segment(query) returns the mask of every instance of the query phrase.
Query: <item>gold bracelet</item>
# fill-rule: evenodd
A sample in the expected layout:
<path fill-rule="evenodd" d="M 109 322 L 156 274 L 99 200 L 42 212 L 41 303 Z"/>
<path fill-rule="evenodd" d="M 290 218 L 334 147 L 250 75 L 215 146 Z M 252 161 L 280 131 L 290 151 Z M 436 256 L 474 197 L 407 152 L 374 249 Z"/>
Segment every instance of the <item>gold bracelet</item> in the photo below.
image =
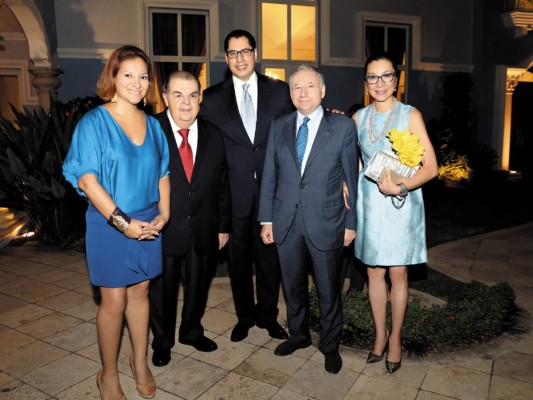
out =
<path fill-rule="evenodd" d="M 110 224 L 124 234 L 125 234 L 128 229 L 131 222 L 131 218 L 129 217 L 117 207 L 116 208 L 110 216 L 108 222 Z"/>

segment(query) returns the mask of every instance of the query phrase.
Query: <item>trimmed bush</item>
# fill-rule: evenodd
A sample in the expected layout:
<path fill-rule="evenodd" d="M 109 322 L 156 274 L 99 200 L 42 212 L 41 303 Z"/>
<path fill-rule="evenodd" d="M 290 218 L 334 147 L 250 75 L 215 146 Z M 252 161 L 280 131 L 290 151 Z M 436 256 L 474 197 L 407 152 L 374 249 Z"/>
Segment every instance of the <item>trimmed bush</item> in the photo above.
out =
<path fill-rule="evenodd" d="M 474 281 L 469 283 L 456 283 L 463 288 L 459 291 L 450 291 L 445 305 L 422 306 L 418 300 L 414 300 L 409 303 L 402 333 L 402 345 L 408 355 L 423 356 L 430 352 L 457 351 L 488 341 L 511 329 L 514 325 L 517 312 L 514 293 L 511 287 L 505 283 L 490 286 Z M 343 294 L 343 308 L 344 316 L 342 344 L 351 347 L 366 349 L 371 349 L 374 341 L 374 325 L 367 293 L 353 291 Z M 310 325 L 313 330 L 319 332 L 318 301 L 316 290 L 312 290 L 310 301 L 311 306 Z M 388 326 L 391 327 L 389 302 L 388 309 Z"/>

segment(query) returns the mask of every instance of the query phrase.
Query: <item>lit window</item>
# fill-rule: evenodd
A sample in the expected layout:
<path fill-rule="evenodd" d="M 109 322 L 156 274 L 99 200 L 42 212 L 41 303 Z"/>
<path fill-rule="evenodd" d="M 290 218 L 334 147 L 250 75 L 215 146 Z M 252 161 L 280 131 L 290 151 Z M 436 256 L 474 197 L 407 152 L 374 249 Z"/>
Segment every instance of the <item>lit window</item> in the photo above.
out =
<path fill-rule="evenodd" d="M 165 108 L 161 95 L 163 84 L 169 74 L 177 70 L 189 71 L 199 79 L 202 89 L 207 88 L 208 64 L 208 36 L 207 32 L 208 26 L 208 12 L 198 12 L 190 10 L 151 9 L 150 27 L 152 35 L 151 40 L 150 55 L 154 64 L 157 92 L 159 98 L 156 112 Z"/>
<path fill-rule="evenodd" d="M 265 75 L 276 79 L 285 81 L 286 79 L 286 70 L 283 68 L 267 68 L 269 67 L 265 68 Z"/>
<path fill-rule="evenodd" d="M 262 3 L 262 37 L 263 39 L 262 54 L 263 59 L 281 60 L 288 60 L 288 32 L 287 28 L 288 14 L 287 12 L 288 6 L 284 4 Z"/>
<path fill-rule="evenodd" d="M 317 0 L 287 0 L 274 3 L 265 1 L 261 3 L 262 41 L 260 48 L 265 73 L 272 75 L 284 80 L 291 67 L 306 62 L 315 64 L 317 59 L 317 34 Z"/>

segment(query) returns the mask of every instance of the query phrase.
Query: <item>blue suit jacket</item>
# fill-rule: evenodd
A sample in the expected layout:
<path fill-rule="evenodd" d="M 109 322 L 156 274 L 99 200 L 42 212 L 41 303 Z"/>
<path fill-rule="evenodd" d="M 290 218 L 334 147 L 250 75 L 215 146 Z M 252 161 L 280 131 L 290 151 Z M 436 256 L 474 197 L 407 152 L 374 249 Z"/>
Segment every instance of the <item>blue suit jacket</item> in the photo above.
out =
<path fill-rule="evenodd" d="M 297 112 L 275 118 L 270 129 L 262 180 L 258 220 L 262 222 L 273 222 L 274 241 L 278 244 L 282 244 L 286 237 L 299 208 L 303 214 L 306 232 L 313 245 L 321 251 L 329 251 L 343 246 L 345 228 L 356 230 L 356 206 L 358 167 L 358 155 L 355 124 L 353 120 L 343 115 L 324 112 L 302 177 L 298 168 L 295 147 Z M 343 180 L 348 185 L 350 210 L 346 209 L 343 197 Z"/>

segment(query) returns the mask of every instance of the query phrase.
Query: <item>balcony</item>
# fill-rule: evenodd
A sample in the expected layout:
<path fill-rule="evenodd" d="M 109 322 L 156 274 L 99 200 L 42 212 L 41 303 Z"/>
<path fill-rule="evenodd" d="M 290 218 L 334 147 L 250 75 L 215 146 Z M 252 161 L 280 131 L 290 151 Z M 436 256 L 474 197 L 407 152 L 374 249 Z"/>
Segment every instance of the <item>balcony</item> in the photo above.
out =
<path fill-rule="evenodd" d="M 505 11 L 502 15 L 503 22 L 507 28 L 514 28 L 515 32 L 515 36 L 524 36 L 528 34 L 528 32 L 533 31 L 533 0 L 505 0 Z"/>

